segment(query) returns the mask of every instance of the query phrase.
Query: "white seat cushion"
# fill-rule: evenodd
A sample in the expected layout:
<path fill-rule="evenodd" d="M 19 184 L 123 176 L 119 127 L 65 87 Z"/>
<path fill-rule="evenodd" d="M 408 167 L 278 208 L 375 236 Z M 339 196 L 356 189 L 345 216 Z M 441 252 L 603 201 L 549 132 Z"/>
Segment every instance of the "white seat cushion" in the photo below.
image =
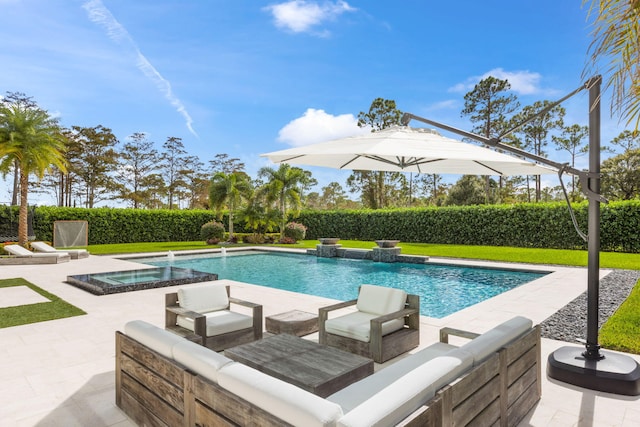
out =
<path fill-rule="evenodd" d="M 380 315 L 387 314 L 404 309 L 407 297 L 406 292 L 402 290 L 374 285 L 361 285 L 359 294 L 356 306 L 359 311 Z"/>
<path fill-rule="evenodd" d="M 313 427 L 335 426 L 337 420 L 344 414 L 338 405 L 290 384 L 239 363 L 232 363 L 221 368 L 218 372 L 218 381 L 219 385 L 240 397 L 272 414 L 288 423 L 296 426 Z"/>
<path fill-rule="evenodd" d="M 178 343 L 185 342 L 183 338 L 179 336 L 142 320 L 135 320 L 126 323 L 124 328 L 126 335 L 168 358 L 173 358 L 173 346 Z"/>
<path fill-rule="evenodd" d="M 253 318 L 247 315 L 227 310 L 220 310 L 207 313 L 203 313 L 206 317 L 206 336 L 212 336 L 252 327 L 253 325 Z M 194 331 L 194 320 L 183 316 L 177 316 L 177 324 L 184 328 Z"/>
<path fill-rule="evenodd" d="M 195 312 L 202 313 L 210 312 L 218 310 L 227 309 L 229 305 L 228 295 L 225 286 L 221 284 L 208 283 L 210 284 L 201 284 L 187 288 L 181 288 L 177 290 L 178 298 L 178 302 L 181 307 Z"/>
<path fill-rule="evenodd" d="M 222 367 L 232 362 L 232 360 L 219 353 L 187 340 L 182 340 L 181 342 L 174 345 L 172 349 L 174 359 L 193 372 L 202 376 L 217 384 L 217 373 Z"/>
<path fill-rule="evenodd" d="M 327 399 L 340 405 L 345 413 L 350 411 L 401 377 L 422 365 L 432 359 L 446 354 L 457 347 L 451 345 L 438 342 L 387 366 L 375 372 L 374 374 L 354 383 L 343 389 L 327 397 Z M 468 354 L 468 364 L 472 363 L 472 356 Z"/>
<path fill-rule="evenodd" d="M 376 314 L 358 311 L 325 321 L 325 330 L 330 333 L 366 342 L 370 342 L 370 320 L 380 316 L 380 314 Z M 400 329 L 404 327 L 404 319 L 395 319 L 382 324 L 382 336 Z"/>
<path fill-rule="evenodd" d="M 396 380 L 346 414 L 338 421 L 338 426 L 345 427 L 354 427 L 391 426 L 395 425 L 434 396 L 436 391 L 440 388 L 439 384 L 446 383 L 454 379 L 471 366 L 472 360 L 470 354 L 466 359 L 458 357 L 440 356 L 425 363 Z"/>
<path fill-rule="evenodd" d="M 532 328 L 532 320 L 520 316 L 516 316 L 486 332 L 460 347 L 474 356 L 474 367 L 485 360 L 492 354 L 501 348 L 514 340 Z"/>

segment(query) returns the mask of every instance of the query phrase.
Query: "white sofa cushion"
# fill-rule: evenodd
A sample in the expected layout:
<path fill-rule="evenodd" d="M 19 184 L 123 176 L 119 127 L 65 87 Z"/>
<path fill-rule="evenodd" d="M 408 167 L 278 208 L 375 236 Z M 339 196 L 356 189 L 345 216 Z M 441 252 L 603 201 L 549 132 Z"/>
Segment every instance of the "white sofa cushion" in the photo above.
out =
<path fill-rule="evenodd" d="M 174 345 L 172 349 L 174 359 L 183 365 L 191 371 L 217 383 L 217 374 L 220 368 L 232 362 L 232 360 L 219 353 L 218 353 L 203 346 L 187 340 L 182 340 L 181 342 Z"/>
<path fill-rule="evenodd" d="M 380 315 L 387 314 L 401 310 L 405 308 L 407 293 L 403 290 L 373 285 L 366 285 L 361 285 L 356 306 L 359 311 Z"/>
<path fill-rule="evenodd" d="M 335 426 L 337 421 L 343 414 L 342 410 L 338 405 L 297 387 L 239 363 L 232 363 L 221 368 L 218 372 L 218 381 L 219 385 L 231 392 L 283 420 L 293 425 L 303 427 L 326 426 Z"/>
<path fill-rule="evenodd" d="M 247 315 L 227 310 L 221 310 L 212 312 L 203 313 L 206 317 L 206 336 L 212 336 L 252 327 L 253 323 L 253 318 Z M 194 320 L 183 316 L 177 316 L 177 324 L 182 327 L 194 331 Z"/>
<path fill-rule="evenodd" d="M 457 348 L 455 346 L 438 342 L 387 366 L 379 370 L 372 375 L 354 383 L 343 389 L 327 397 L 327 399 L 340 405 L 344 412 L 348 412 L 365 401 L 373 396 L 381 390 L 391 384 L 399 378 L 417 368 L 423 364 L 436 357 L 444 355 Z M 468 354 L 466 363 L 470 364 L 472 361 L 472 356 Z"/>
<path fill-rule="evenodd" d="M 380 316 L 380 314 L 376 314 L 358 311 L 325 321 L 325 330 L 330 333 L 366 342 L 370 342 L 370 320 Z M 382 335 L 388 334 L 404 327 L 404 319 L 395 319 L 382 324 Z"/>
<path fill-rule="evenodd" d="M 474 356 L 474 366 L 476 366 L 486 359 L 492 354 L 501 348 L 514 340 L 532 328 L 532 320 L 520 316 L 516 316 L 486 332 L 460 347 Z"/>
<path fill-rule="evenodd" d="M 462 372 L 470 367 L 472 362 L 470 355 L 463 357 L 453 357 L 445 355 L 431 360 L 404 375 L 344 415 L 338 422 L 338 426 L 345 427 L 356 427 L 391 426 L 395 425 L 433 397 L 442 384 L 445 384 L 458 377 Z"/>
<path fill-rule="evenodd" d="M 229 303 L 228 294 L 224 285 L 220 284 L 208 283 L 210 284 L 201 284 L 187 288 L 180 288 L 177 292 L 179 305 L 183 308 L 200 313 L 215 311 L 229 308 Z"/>
<path fill-rule="evenodd" d="M 173 358 L 173 353 L 172 349 L 175 344 L 185 341 L 182 337 L 160 328 L 147 322 L 140 320 L 136 320 L 125 323 L 124 332 L 130 337 L 168 358 Z"/>

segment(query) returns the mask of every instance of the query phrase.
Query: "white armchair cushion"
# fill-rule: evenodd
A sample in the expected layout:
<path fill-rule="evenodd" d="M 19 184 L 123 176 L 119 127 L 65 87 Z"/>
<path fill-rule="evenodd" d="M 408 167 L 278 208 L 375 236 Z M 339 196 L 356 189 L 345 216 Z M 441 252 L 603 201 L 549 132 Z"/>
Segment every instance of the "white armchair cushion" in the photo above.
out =
<path fill-rule="evenodd" d="M 435 395 L 437 384 L 443 382 L 445 377 L 454 378 L 471 365 L 471 360 L 464 361 L 456 357 L 441 356 L 431 360 L 401 377 L 346 414 L 338 421 L 338 426 L 345 427 L 354 427 L 391 426 L 396 424 L 424 404 Z"/>
<path fill-rule="evenodd" d="M 381 315 L 358 311 L 325 321 L 325 328 L 326 332 L 366 342 L 370 342 L 370 320 Z M 382 336 L 388 334 L 404 327 L 404 318 L 389 321 L 382 324 Z"/>
<path fill-rule="evenodd" d="M 206 336 L 213 336 L 248 328 L 253 327 L 253 318 L 247 315 L 227 310 L 221 310 L 201 314 L 206 315 Z M 194 320 L 180 315 L 177 318 L 177 324 L 184 328 L 194 331 Z"/>
<path fill-rule="evenodd" d="M 225 285 L 218 284 L 202 284 L 187 288 L 180 288 L 177 292 L 179 305 L 183 308 L 200 313 L 204 313 L 219 310 L 227 309 L 229 305 L 229 301 Z"/>
<path fill-rule="evenodd" d="M 369 313 L 380 315 L 387 314 L 404 309 L 407 297 L 407 293 L 402 290 L 372 285 L 361 285 L 359 294 L 356 306 L 359 311 Z"/>
<path fill-rule="evenodd" d="M 187 340 L 183 340 L 179 343 L 174 345 L 172 350 L 174 359 L 193 372 L 202 376 L 216 383 L 217 383 L 217 373 L 222 367 L 232 362 L 232 360 L 219 353 Z"/>
<path fill-rule="evenodd" d="M 173 358 L 173 353 L 172 349 L 175 344 L 185 341 L 182 337 L 160 328 L 147 322 L 140 320 L 135 320 L 126 323 L 124 328 L 126 335 L 168 358 Z"/>
<path fill-rule="evenodd" d="M 460 347 L 462 349 L 474 355 L 474 367 L 485 360 L 492 354 L 501 348 L 514 340 L 532 328 L 532 320 L 520 316 L 516 316 L 486 332 Z"/>
<path fill-rule="evenodd" d="M 219 385 L 240 397 L 272 414 L 290 424 L 297 426 L 314 427 L 335 426 L 337 421 L 343 414 L 340 406 L 295 386 L 239 363 L 232 363 L 221 368 L 218 374 L 218 381 Z"/>

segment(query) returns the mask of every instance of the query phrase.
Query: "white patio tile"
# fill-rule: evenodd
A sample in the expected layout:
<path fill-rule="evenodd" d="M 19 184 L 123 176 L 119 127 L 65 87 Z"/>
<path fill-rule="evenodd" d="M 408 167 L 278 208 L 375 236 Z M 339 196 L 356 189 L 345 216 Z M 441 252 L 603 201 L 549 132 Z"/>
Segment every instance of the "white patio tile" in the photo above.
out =
<path fill-rule="evenodd" d="M 114 335 L 128 320 L 143 319 L 160 327 L 164 325 L 164 296 L 171 288 L 154 289 L 106 296 L 96 296 L 64 283 L 67 275 L 135 269 L 140 264 L 111 257 L 92 256 L 87 259 L 49 266 L 13 266 L 0 269 L 0 278 L 22 277 L 84 310 L 88 315 L 10 328 L 0 329 L 0 356 L 5 367 L 0 372 L 0 426 L 97 426 L 130 427 L 134 425 L 115 405 L 114 380 Z M 438 330 L 445 325 L 481 333 L 516 315 L 524 315 L 539 323 L 584 291 L 586 287 L 586 268 L 526 266 L 537 271 L 554 270 L 552 274 L 491 299 L 441 319 L 421 317 L 421 347 L 438 340 Z M 640 400 L 594 392 L 550 380 L 546 376 L 546 360 L 550 352 L 568 343 L 542 339 L 543 373 L 542 400 L 520 425 L 525 426 L 633 426 L 640 425 Z M 265 316 L 297 308 L 311 313 L 333 300 L 230 281 L 234 297 L 263 303 Z M 476 261 L 438 260 L 433 261 L 455 264 L 469 264 L 498 267 L 505 264 Z M 308 338 L 317 339 L 317 333 Z"/>

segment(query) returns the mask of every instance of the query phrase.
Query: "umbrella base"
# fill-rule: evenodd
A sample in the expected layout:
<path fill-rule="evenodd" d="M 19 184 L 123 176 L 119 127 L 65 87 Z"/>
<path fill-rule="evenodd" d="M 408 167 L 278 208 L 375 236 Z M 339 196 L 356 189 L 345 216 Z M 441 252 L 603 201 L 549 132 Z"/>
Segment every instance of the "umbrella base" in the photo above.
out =
<path fill-rule="evenodd" d="M 578 347 L 565 346 L 558 349 L 549 355 L 547 369 L 547 375 L 551 378 L 570 384 L 589 389 L 616 394 L 634 396 L 640 395 L 640 366 L 636 360 L 626 355 L 607 351 L 601 351 L 603 358 L 599 360 L 588 360 L 583 356 L 584 348 Z"/>

